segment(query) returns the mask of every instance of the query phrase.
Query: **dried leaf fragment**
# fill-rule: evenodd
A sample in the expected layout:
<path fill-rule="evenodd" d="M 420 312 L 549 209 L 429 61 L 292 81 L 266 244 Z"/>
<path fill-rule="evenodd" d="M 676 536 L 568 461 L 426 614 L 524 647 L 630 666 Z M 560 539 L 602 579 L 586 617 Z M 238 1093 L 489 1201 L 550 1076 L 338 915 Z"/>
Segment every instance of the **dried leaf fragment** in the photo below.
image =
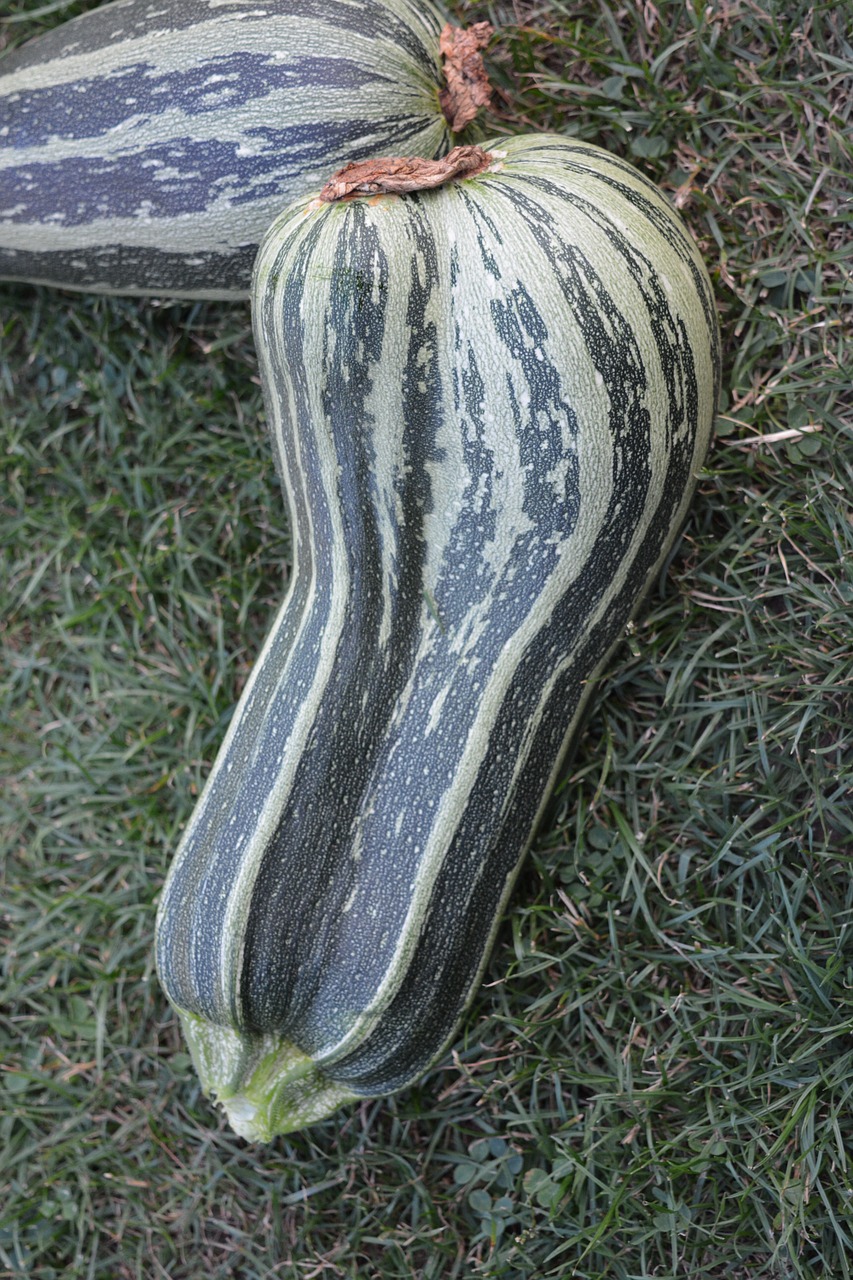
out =
<path fill-rule="evenodd" d="M 491 96 L 491 90 L 480 50 L 486 47 L 494 29 L 488 22 L 478 22 L 467 28 L 458 28 L 446 23 L 440 35 L 439 50 L 443 57 L 446 87 L 440 94 L 440 104 L 451 129 L 457 133 L 474 119 L 480 107 L 487 106 Z"/>
<path fill-rule="evenodd" d="M 351 162 L 335 174 L 319 193 L 319 200 L 326 202 L 332 202 L 363 194 L 406 193 L 436 188 L 451 180 L 469 177 L 484 170 L 495 160 L 495 156 L 478 146 L 456 146 L 444 157 L 437 160 L 430 160 L 419 157 L 393 157 Z"/>

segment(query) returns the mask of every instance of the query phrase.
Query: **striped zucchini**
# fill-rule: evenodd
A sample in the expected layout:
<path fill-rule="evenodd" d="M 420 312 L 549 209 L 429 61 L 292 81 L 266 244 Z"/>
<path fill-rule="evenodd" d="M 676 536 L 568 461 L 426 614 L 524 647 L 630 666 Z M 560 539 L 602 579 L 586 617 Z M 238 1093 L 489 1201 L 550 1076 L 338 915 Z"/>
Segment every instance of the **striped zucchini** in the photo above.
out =
<path fill-rule="evenodd" d="M 0 277 L 102 292 L 217 298 L 247 297 L 257 245 L 276 214 L 349 161 L 394 151 L 435 158 L 447 150 L 451 136 L 438 101 L 443 82 L 439 46 L 442 18 L 425 0 L 228 0 L 116 0 L 43 34 L 0 60 Z"/>
<path fill-rule="evenodd" d="M 492 142 L 488 169 L 434 191 L 293 206 L 275 222 L 259 253 L 253 292 L 255 330 L 271 437 L 294 528 L 295 561 L 289 592 L 251 676 L 166 882 L 158 917 L 157 958 L 162 985 L 181 1018 L 205 1090 L 219 1098 L 239 1134 L 261 1140 L 317 1119 L 348 1098 L 389 1093 L 412 1081 L 442 1054 L 480 977 L 500 916 L 586 698 L 680 527 L 710 438 L 719 378 L 719 339 L 710 284 L 695 247 L 661 194 L 629 165 L 592 146 L 544 135 Z"/>

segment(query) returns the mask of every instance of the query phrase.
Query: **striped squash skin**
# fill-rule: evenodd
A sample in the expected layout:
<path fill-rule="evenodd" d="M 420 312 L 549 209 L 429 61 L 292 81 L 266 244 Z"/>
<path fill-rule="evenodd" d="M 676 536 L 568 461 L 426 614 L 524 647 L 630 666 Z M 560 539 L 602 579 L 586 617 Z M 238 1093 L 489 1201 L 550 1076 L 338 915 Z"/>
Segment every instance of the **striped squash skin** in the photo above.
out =
<path fill-rule="evenodd" d="M 101 292 L 227 299 L 247 297 L 258 242 L 283 206 L 316 188 L 334 171 L 350 161 L 390 153 L 440 157 L 452 141 L 438 101 L 443 80 L 437 43 L 443 21 L 426 0 L 259 0 L 247 6 L 234 0 L 116 0 L 34 39 L 0 61 L 0 277 Z"/>
<path fill-rule="evenodd" d="M 171 870 L 161 902 L 157 954 L 162 984 L 182 1018 L 204 1086 L 223 1101 L 237 1131 L 259 1139 L 313 1120 L 347 1097 L 388 1093 L 415 1079 L 442 1053 L 480 976 L 519 865 L 594 681 L 679 531 L 709 441 L 719 382 L 719 339 L 710 283 L 692 242 L 660 194 L 629 165 L 589 145 L 548 136 L 495 141 L 506 158 L 477 176 L 430 193 L 291 208 L 276 222 L 259 254 L 254 288 L 255 326 L 270 432 L 294 528 L 295 562 L 289 592 L 249 681 Z"/>

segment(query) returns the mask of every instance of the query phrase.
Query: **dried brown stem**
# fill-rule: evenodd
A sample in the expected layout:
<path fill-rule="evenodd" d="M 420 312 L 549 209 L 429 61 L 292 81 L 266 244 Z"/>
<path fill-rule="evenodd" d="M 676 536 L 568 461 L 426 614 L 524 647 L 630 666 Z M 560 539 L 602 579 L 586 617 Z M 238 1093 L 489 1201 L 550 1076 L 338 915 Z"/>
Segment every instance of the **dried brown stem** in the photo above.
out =
<path fill-rule="evenodd" d="M 458 132 L 474 119 L 480 107 L 487 106 L 491 96 L 491 90 L 480 50 L 486 47 L 494 29 L 488 22 L 479 22 L 466 29 L 454 27 L 448 22 L 440 34 L 439 49 L 444 61 L 446 88 L 440 93 L 440 104 L 452 131 Z"/>
<path fill-rule="evenodd" d="M 333 176 L 320 193 L 320 201 L 331 202 L 365 194 L 406 193 L 432 189 L 454 179 L 469 177 L 487 168 L 496 157 L 478 146 L 456 146 L 442 159 L 430 160 L 418 157 L 390 157 L 350 163 Z"/>

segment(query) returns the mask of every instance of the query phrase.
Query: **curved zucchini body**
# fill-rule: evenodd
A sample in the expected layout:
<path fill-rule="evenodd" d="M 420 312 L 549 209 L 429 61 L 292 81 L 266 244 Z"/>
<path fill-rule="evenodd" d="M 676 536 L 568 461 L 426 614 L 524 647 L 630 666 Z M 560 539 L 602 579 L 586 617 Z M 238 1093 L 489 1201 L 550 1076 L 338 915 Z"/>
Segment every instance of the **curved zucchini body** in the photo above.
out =
<path fill-rule="evenodd" d="M 216 298 L 246 297 L 259 240 L 284 205 L 311 191 L 347 162 L 389 153 L 440 157 L 451 140 L 438 100 L 443 80 L 438 46 L 442 20 L 426 0 L 263 0 L 245 6 L 235 0 L 116 0 L 36 38 L 0 60 L 0 277 L 102 292 Z"/>
<path fill-rule="evenodd" d="M 294 528 L 295 560 L 290 590 L 254 669 L 168 877 L 159 912 L 157 954 L 162 985 L 181 1016 L 204 1087 L 224 1104 L 237 1132 L 262 1140 L 315 1119 L 348 1098 L 388 1093 L 412 1081 L 442 1054 L 478 982 L 516 873 L 594 681 L 678 532 L 710 438 L 719 378 L 719 340 L 710 283 L 693 244 L 662 196 L 630 166 L 594 147 L 547 136 L 492 142 L 495 163 L 478 175 L 431 192 L 292 207 L 277 220 L 259 253 L 253 293 L 255 329 L 271 436 Z"/>

